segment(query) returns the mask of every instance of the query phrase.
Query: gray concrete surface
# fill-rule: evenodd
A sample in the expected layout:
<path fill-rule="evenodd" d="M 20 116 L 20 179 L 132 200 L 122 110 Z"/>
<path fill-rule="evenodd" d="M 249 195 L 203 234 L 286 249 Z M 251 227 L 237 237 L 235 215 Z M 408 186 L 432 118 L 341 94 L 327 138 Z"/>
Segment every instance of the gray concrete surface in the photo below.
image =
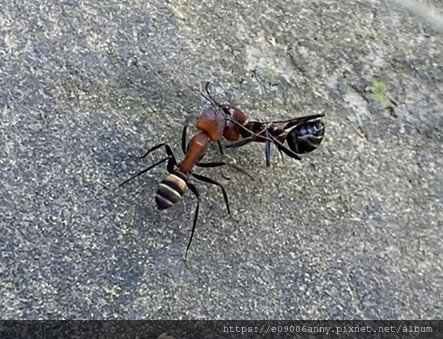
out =
<path fill-rule="evenodd" d="M 0 6 L 0 247 L 1 251 L 0 318 L 9 319 L 180 319 L 196 318 L 267 319 L 413 319 L 440 318 L 443 313 L 442 188 L 442 120 L 443 101 L 442 34 L 431 21 L 389 1 L 169 1 L 17 1 L 7 0 Z M 222 169 L 227 181 L 218 169 L 197 170 L 225 184 L 234 215 L 228 217 L 219 189 L 199 183 L 203 198 L 201 216 L 187 267 L 181 261 L 189 236 L 195 201 L 189 191 L 176 207 L 160 212 L 156 210 L 154 196 L 157 182 L 166 174 L 163 166 L 116 191 L 111 188 L 164 155 L 159 152 L 143 160 L 135 158 L 158 142 L 169 142 L 180 155 L 180 133 L 185 119 L 197 117 L 208 104 L 196 92 L 205 81 L 213 81 L 216 98 L 234 103 L 255 120 L 282 119 L 324 111 L 327 134 L 320 150 L 304 156 L 302 163 L 280 157 L 274 148 L 272 168 L 266 169 L 262 144 L 226 151 L 226 159 L 247 171 L 253 180 L 232 168 Z M 433 11 L 432 19 L 441 18 L 441 2 L 425 2 Z M 210 148 L 208 159 L 221 159 L 216 147 Z"/>

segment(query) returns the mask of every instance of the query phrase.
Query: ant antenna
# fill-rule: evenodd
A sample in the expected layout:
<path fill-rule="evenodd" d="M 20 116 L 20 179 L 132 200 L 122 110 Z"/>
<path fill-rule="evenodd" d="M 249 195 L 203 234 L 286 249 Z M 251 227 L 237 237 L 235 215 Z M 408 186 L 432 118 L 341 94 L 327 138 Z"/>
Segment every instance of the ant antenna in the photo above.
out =
<path fill-rule="evenodd" d="M 203 98 L 204 98 L 212 104 L 213 106 L 218 107 L 222 107 L 222 105 L 221 105 L 217 102 L 215 100 L 212 96 L 209 91 L 209 87 L 210 83 L 209 81 L 205 84 L 205 88 L 206 94 L 205 94 L 200 91 L 199 91 Z"/>

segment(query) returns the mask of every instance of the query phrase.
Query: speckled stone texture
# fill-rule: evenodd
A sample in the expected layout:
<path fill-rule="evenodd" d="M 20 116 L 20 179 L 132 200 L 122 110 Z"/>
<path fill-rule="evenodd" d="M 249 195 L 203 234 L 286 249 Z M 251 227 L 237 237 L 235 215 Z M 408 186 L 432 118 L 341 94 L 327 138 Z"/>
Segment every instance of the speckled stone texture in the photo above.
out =
<path fill-rule="evenodd" d="M 379 0 L 341 1 L 190 1 L 126 0 L 90 1 L 8 0 L 0 5 L 0 318 L 9 319 L 417 319 L 441 318 L 443 311 L 443 251 L 442 246 L 443 146 L 442 33 L 433 22 L 393 3 Z M 254 144 L 226 151 L 223 159 L 247 171 L 251 178 L 233 168 L 196 170 L 224 184 L 233 214 L 229 218 L 219 188 L 196 182 L 202 194 L 201 213 L 187 267 L 181 262 L 189 237 L 195 201 L 190 191 L 174 208 L 158 212 L 154 200 L 156 186 L 167 170 L 162 166 L 116 190 L 118 183 L 165 156 L 160 149 L 145 159 L 136 158 L 159 142 L 169 142 L 181 159 L 180 132 L 187 117 L 192 122 L 208 104 L 197 92 L 205 81 L 212 81 L 215 98 L 238 105 L 252 120 L 286 119 L 307 114 L 325 113 L 326 135 L 321 148 L 297 161 L 281 157 L 273 147 L 272 168 L 265 168 L 263 144 Z M 215 144 L 209 148 L 207 160 L 222 160 Z M 442 2 L 421 2 L 440 16 Z"/>

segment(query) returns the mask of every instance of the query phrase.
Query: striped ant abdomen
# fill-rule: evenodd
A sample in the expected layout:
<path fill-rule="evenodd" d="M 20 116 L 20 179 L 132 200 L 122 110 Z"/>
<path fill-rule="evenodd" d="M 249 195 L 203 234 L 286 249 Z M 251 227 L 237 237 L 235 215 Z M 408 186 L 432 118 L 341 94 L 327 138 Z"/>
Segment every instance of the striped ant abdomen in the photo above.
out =
<path fill-rule="evenodd" d="M 187 176 L 180 171 L 174 171 L 165 177 L 160 183 L 157 190 L 156 197 L 156 204 L 158 209 L 161 210 L 166 209 L 171 207 L 181 199 L 183 195 L 184 191 L 187 187 Z"/>

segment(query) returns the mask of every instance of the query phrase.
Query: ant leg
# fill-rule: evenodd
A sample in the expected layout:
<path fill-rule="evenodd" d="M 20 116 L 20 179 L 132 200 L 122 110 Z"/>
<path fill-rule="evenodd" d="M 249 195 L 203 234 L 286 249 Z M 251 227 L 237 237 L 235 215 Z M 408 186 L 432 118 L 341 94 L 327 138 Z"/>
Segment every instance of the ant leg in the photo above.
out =
<path fill-rule="evenodd" d="M 278 149 L 290 157 L 297 160 L 301 160 L 301 158 L 293 151 L 288 148 L 277 139 L 270 135 L 270 137 L 275 145 L 276 145 Z"/>
<path fill-rule="evenodd" d="M 132 176 L 128 179 L 118 185 L 118 187 L 122 186 L 128 182 L 145 173 L 155 167 L 166 161 L 168 161 L 167 165 L 167 169 L 169 173 L 173 172 L 174 168 L 177 164 L 175 157 L 169 145 L 165 144 L 164 142 L 153 147 L 144 155 L 140 158 L 145 158 L 148 154 L 157 149 L 163 146 L 165 147 L 168 157 L 164 158 L 158 162 L 146 168 Z"/>
<path fill-rule="evenodd" d="M 168 156 L 160 161 L 137 173 L 117 186 L 119 187 L 123 186 L 123 185 L 141 175 L 145 173 L 151 169 L 157 166 L 166 161 L 170 161 L 168 163 L 168 167 L 169 169 L 171 163 L 173 168 L 175 163 L 175 159 Z"/>
<path fill-rule="evenodd" d="M 209 163 L 198 163 L 195 165 L 201 167 L 205 168 L 209 168 L 222 166 L 226 164 L 225 162 L 211 162 Z"/>
<path fill-rule="evenodd" d="M 169 145 L 165 143 L 162 143 L 155 146 L 150 149 L 141 157 L 139 158 L 144 158 L 152 152 L 157 149 L 162 147 L 163 145 L 165 148 L 166 152 L 168 156 L 174 158 L 175 161 L 175 159 L 174 155 Z"/>
<path fill-rule="evenodd" d="M 253 141 L 253 137 L 248 137 L 234 143 L 228 144 L 224 146 L 227 148 L 234 148 L 243 146 Z"/>
<path fill-rule="evenodd" d="M 267 139 L 265 142 L 265 148 L 266 166 L 269 167 L 270 167 L 270 152 L 271 144 Z M 266 137 L 270 136 L 269 135 L 269 133 L 267 129 L 265 133 Z"/>
<path fill-rule="evenodd" d="M 219 150 L 222 155 L 224 155 L 224 153 L 222 147 L 222 146 L 219 140 L 217 141 L 219 149 Z"/>
<path fill-rule="evenodd" d="M 192 173 L 190 174 L 200 181 L 201 181 L 219 186 L 221 188 L 226 206 L 228 211 L 228 214 L 230 214 L 230 211 L 228 199 L 226 192 L 223 186 L 219 183 L 211 179 L 204 176 L 199 175 Z"/>
<path fill-rule="evenodd" d="M 254 180 L 254 178 L 247 172 L 240 167 L 232 163 L 227 163 L 227 166 L 231 167 L 243 174 L 247 176 L 252 180 Z M 225 179 L 230 180 L 230 178 L 226 178 L 225 176 Z"/>
<path fill-rule="evenodd" d="M 252 180 L 254 180 L 254 178 L 248 173 L 240 167 L 232 163 L 218 162 L 212 162 L 210 163 L 199 163 L 195 166 L 197 166 L 205 168 L 217 167 L 221 166 L 226 165 L 229 167 L 231 167 L 245 175 L 246 175 Z M 228 177 L 226 177 L 222 172 L 222 176 L 227 180 L 232 180 Z"/>
<path fill-rule="evenodd" d="M 190 239 L 189 241 L 186 249 L 184 261 L 186 262 L 189 249 L 192 242 L 193 237 L 195 230 L 197 222 L 199 209 L 200 200 L 200 196 L 198 191 L 195 185 L 191 183 L 188 183 L 188 187 L 195 196 L 197 199 L 197 204 L 194 216 L 193 226 L 192 227 Z"/>
<path fill-rule="evenodd" d="M 209 163 L 198 163 L 195 165 L 200 167 L 207 168 L 219 167 L 227 164 L 224 162 L 211 162 Z M 225 176 L 223 173 L 222 169 L 220 168 L 221 175 L 227 180 L 231 180 L 230 178 Z"/>
<path fill-rule="evenodd" d="M 190 119 L 186 119 L 182 134 L 182 148 L 183 154 L 186 154 L 186 140 L 187 132 L 187 128 L 189 120 Z"/>
<path fill-rule="evenodd" d="M 284 159 L 283 153 L 280 148 L 277 148 L 280 154 L 281 160 L 283 164 L 285 161 L 285 157 Z"/>
<path fill-rule="evenodd" d="M 165 143 L 161 143 L 153 147 L 149 150 L 141 157 L 139 158 L 144 158 L 153 151 L 163 146 L 164 146 L 168 157 L 164 159 L 162 160 L 166 161 L 165 159 L 170 159 L 167 165 L 167 169 L 169 173 L 173 172 L 174 166 L 178 165 L 177 164 L 177 162 L 172 150 L 169 145 Z"/>

